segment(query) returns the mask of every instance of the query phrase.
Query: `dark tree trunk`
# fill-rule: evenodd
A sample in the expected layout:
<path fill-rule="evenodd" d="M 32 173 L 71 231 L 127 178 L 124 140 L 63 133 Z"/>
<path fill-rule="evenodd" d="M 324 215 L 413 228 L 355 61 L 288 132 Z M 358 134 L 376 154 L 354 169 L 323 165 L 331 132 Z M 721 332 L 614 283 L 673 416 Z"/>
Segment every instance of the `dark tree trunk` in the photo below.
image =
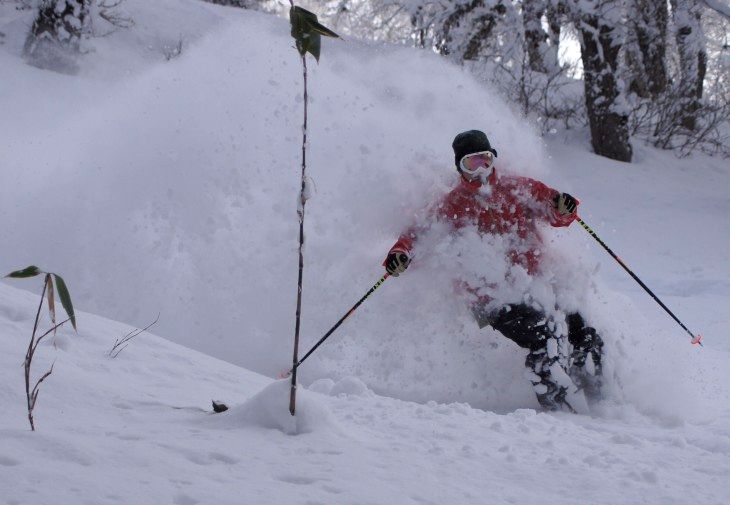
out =
<path fill-rule="evenodd" d="M 672 0 L 676 39 L 680 64 L 680 74 L 679 93 L 681 98 L 682 118 L 682 125 L 689 130 L 696 130 L 697 115 L 700 108 L 707 62 L 707 57 L 704 36 L 701 30 L 701 10 L 697 0 Z"/>
<path fill-rule="evenodd" d="M 666 0 L 633 0 L 630 17 L 638 51 L 634 57 L 636 61 L 630 62 L 633 70 L 631 89 L 640 96 L 656 98 L 666 90 L 668 82 L 666 61 L 668 6 Z"/>
<path fill-rule="evenodd" d="M 88 28 L 90 19 L 89 14 L 91 0 L 42 0 L 38 8 L 38 14 L 26 39 L 24 47 L 24 55 L 33 64 L 40 67 L 61 71 L 71 71 L 75 69 L 75 65 L 69 57 L 78 52 L 81 38 Z"/>
<path fill-rule="evenodd" d="M 606 19 L 600 15 L 581 13 L 580 17 L 581 53 L 584 70 L 584 82 L 586 106 L 590 128 L 592 145 L 595 153 L 616 160 L 630 162 L 632 157 L 632 149 L 629 141 L 628 122 L 628 113 L 619 102 L 620 94 L 616 74 L 619 53 L 621 46 L 618 40 L 618 27 L 607 24 Z"/>

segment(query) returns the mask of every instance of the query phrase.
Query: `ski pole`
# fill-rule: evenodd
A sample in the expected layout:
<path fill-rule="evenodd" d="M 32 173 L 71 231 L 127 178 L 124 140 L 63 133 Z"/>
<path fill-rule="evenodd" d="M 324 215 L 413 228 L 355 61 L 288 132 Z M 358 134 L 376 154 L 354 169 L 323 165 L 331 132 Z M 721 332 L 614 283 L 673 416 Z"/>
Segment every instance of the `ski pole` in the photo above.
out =
<path fill-rule="evenodd" d="M 623 261 L 620 257 L 613 252 L 598 236 L 593 229 L 586 224 L 580 217 L 577 217 L 577 221 L 623 268 L 674 320 L 690 335 L 692 344 L 698 344 L 702 346 L 702 336 L 698 334 L 695 336 L 678 318 L 652 291 Z"/>
<path fill-rule="evenodd" d="M 337 322 L 302 358 L 298 360 L 290 370 L 286 372 L 282 372 L 279 376 L 279 378 L 286 378 L 290 376 L 331 334 L 335 332 L 340 325 L 351 315 L 352 315 L 357 309 L 375 290 L 379 288 L 390 275 L 389 273 L 385 273 L 365 294 L 347 313 L 340 318 Z"/>

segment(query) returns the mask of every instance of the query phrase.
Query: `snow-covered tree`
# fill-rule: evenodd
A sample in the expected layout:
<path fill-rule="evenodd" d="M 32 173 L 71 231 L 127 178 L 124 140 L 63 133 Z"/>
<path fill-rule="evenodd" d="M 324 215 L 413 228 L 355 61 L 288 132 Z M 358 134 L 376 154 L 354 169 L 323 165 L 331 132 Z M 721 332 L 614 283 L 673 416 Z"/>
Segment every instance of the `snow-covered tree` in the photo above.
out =
<path fill-rule="evenodd" d="M 436 28 L 436 47 L 442 54 L 451 55 L 457 60 L 466 61 L 473 61 L 478 59 L 488 47 L 489 43 L 493 40 L 495 29 L 507 12 L 509 3 L 502 0 L 473 0 L 469 1 L 455 0 L 446 4 L 446 15 Z"/>
<path fill-rule="evenodd" d="M 522 0 L 522 18 L 524 29 L 525 42 L 529 63 L 529 67 L 532 71 L 545 73 L 558 67 L 557 50 L 557 43 L 559 39 L 560 24 L 557 24 L 557 34 L 558 40 L 544 29 L 542 21 L 543 16 L 547 14 L 548 7 L 551 2 L 547 0 Z M 548 31 L 552 25 L 547 23 Z M 555 23 L 551 27 L 556 28 Z"/>
<path fill-rule="evenodd" d="M 24 54 L 28 61 L 36 66 L 61 71 L 72 71 L 76 68 L 70 56 L 79 51 L 80 42 L 82 37 L 89 29 L 91 0 L 41 0 L 36 18 L 26 39 L 24 47 Z"/>
<path fill-rule="evenodd" d="M 679 83 L 681 102 L 681 106 L 684 112 L 682 119 L 683 126 L 689 130 L 695 130 L 697 121 L 697 112 L 700 108 L 700 101 L 702 97 L 704 80 L 707 68 L 707 57 L 705 40 L 701 25 L 701 6 L 698 0 L 672 0 L 676 42 L 679 55 L 679 70 L 680 76 Z"/>
<path fill-rule="evenodd" d="M 631 73 L 630 78 L 630 89 L 638 95 L 645 98 L 658 96 L 666 90 L 668 82 L 668 74 L 666 59 L 667 48 L 668 4 L 667 0 L 627 0 L 627 18 L 629 22 L 630 36 L 627 46 L 627 58 Z"/>
<path fill-rule="evenodd" d="M 567 10 L 565 0 L 548 0 L 545 12 L 545 18 L 547 22 L 547 29 L 550 45 L 550 51 L 554 53 L 552 57 L 557 63 L 558 59 L 558 52 L 561 32 Z"/>
<path fill-rule="evenodd" d="M 618 70 L 619 56 L 623 41 L 622 24 L 622 6 L 620 0 L 570 0 L 575 25 L 579 28 L 586 110 L 591 134 L 591 142 L 595 153 L 613 159 L 630 162 L 632 155 L 628 126 L 628 108 L 624 100 Z"/>
<path fill-rule="evenodd" d="M 490 83 L 546 132 L 556 127 L 589 127 L 595 153 L 624 161 L 631 160 L 630 136 L 685 154 L 698 147 L 709 152 L 723 151 L 722 131 L 730 131 L 727 125 L 728 94 L 727 62 L 728 16 L 721 0 L 326 0 L 302 0 L 310 7 L 319 10 L 332 26 L 341 32 L 374 40 L 410 44 L 435 51 L 470 69 L 478 78 Z M 573 61 L 557 51 L 574 36 L 580 44 L 580 62 Z"/>

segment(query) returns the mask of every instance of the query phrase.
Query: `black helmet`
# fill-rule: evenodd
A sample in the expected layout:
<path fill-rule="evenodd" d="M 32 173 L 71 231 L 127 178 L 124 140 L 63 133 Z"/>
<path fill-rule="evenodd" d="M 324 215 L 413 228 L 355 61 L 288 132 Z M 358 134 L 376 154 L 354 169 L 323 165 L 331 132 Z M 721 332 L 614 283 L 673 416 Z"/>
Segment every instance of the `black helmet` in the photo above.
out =
<path fill-rule="evenodd" d="M 458 169 L 461 160 L 465 155 L 478 152 L 489 151 L 493 153 L 496 158 L 497 150 L 493 149 L 485 133 L 478 130 L 470 130 L 458 134 L 454 139 L 452 145 L 455 156 L 455 164 Z"/>

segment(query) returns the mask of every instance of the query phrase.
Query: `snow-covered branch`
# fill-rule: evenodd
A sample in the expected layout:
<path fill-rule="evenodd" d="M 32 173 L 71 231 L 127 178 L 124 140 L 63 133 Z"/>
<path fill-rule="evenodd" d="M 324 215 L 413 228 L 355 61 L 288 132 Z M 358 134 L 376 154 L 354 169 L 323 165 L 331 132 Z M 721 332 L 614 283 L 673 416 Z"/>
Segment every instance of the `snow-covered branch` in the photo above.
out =
<path fill-rule="evenodd" d="M 705 6 L 711 9 L 725 17 L 730 19 L 730 5 L 726 2 L 722 0 L 700 0 Z"/>

